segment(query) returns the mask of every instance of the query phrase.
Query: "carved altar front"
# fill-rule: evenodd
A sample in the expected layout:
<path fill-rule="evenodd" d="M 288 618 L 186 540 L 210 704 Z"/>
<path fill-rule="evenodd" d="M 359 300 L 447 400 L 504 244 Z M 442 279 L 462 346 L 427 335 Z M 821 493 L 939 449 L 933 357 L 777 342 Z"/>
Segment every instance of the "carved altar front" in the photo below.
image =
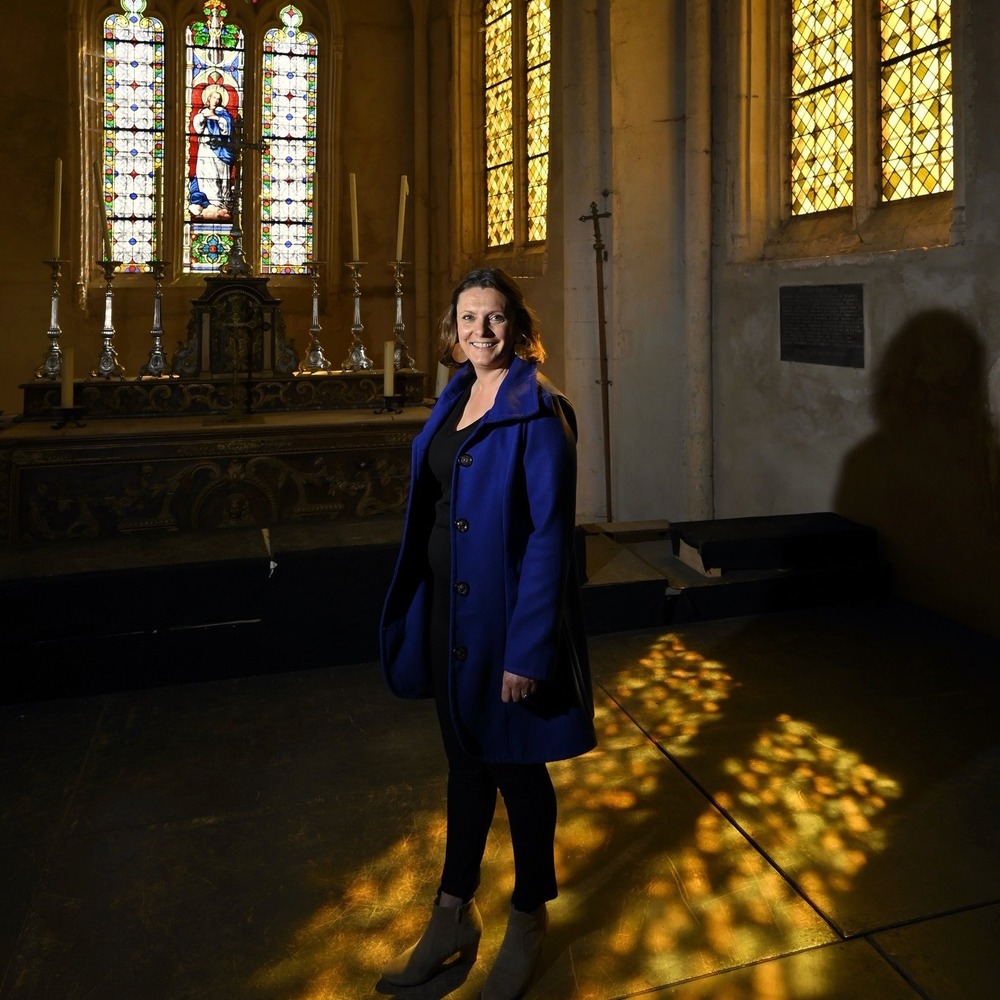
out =
<path fill-rule="evenodd" d="M 415 406 L 396 414 L 356 411 L 269 414 L 231 421 L 216 417 L 102 420 L 57 429 L 39 422 L 14 424 L 0 432 L 0 545 L 52 543 L 64 540 L 249 527 L 403 514 L 408 492 L 410 445 L 430 411 Z"/>

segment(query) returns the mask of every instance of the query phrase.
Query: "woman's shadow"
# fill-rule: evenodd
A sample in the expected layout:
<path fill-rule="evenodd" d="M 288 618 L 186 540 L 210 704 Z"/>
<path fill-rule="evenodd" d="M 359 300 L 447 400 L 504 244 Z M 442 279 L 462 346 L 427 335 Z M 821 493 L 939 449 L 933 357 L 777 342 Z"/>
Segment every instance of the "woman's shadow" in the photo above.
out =
<path fill-rule="evenodd" d="M 875 377 L 873 406 L 878 428 L 847 455 L 834 504 L 837 512 L 878 529 L 883 540 L 900 596 L 994 634 L 1000 621 L 1000 590 L 994 577 L 1000 560 L 1000 451 L 989 410 L 983 341 L 969 322 L 950 310 L 936 309 L 920 312 L 907 321 L 889 344 Z"/>

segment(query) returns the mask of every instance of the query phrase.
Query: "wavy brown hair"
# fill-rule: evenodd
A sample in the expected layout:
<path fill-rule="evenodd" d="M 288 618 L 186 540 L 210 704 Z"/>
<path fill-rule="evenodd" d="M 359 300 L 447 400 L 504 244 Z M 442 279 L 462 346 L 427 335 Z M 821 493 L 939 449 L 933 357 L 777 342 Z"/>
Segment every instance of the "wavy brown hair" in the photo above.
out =
<path fill-rule="evenodd" d="M 440 363 L 448 367 L 456 367 L 463 363 L 454 359 L 453 352 L 458 342 L 457 329 L 457 302 L 462 293 L 473 288 L 491 288 L 496 290 L 504 297 L 505 313 L 514 330 L 516 354 L 525 361 L 540 363 L 544 361 L 546 355 L 535 313 L 525 302 L 523 293 L 515 280 L 499 268 L 482 267 L 470 271 L 453 291 L 449 308 L 440 320 Z"/>

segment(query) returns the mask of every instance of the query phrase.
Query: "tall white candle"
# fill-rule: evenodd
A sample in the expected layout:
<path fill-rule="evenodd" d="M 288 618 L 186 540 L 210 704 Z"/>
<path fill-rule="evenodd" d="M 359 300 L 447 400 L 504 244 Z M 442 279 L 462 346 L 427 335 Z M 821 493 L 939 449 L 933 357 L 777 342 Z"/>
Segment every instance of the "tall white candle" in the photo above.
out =
<path fill-rule="evenodd" d="M 356 261 L 360 261 L 359 250 L 358 222 L 356 183 L 356 178 L 354 173 L 350 173 L 349 177 L 350 183 L 350 203 L 351 217 L 352 239 L 352 251 L 353 255 L 352 260 Z"/>
<path fill-rule="evenodd" d="M 74 404 L 74 352 L 72 348 L 62 349 L 61 382 L 61 407 L 70 409 Z"/>
<path fill-rule="evenodd" d="M 396 254 L 395 260 L 402 261 L 406 197 L 408 193 L 408 181 L 406 175 L 401 176 L 397 233 Z"/>
<path fill-rule="evenodd" d="M 439 362 L 437 369 L 437 375 L 435 389 L 435 398 L 440 397 L 448 383 L 449 379 L 449 369 L 444 365 Z"/>
<path fill-rule="evenodd" d="M 104 255 L 103 259 L 108 261 L 113 260 L 112 246 L 109 232 L 107 210 L 104 195 L 102 177 L 98 162 L 96 160 L 93 165 L 97 194 L 100 206 L 100 221 L 103 239 Z"/>
<path fill-rule="evenodd" d="M 62 180 L 62 159 L 58 157 L 55 161 L 53 219 L 53 234 L 52 259 L 56 260 L 60 259 L 61 235 L 61 202 Z"/>
<path fill-rule="evenodd" d="M 394 374 L 395 370 L 394 365 L 395 340 L 389 340 L 384 342 L 384 385 L 383 389 L 385 397 L 390 397 L 394 395 Z"/>

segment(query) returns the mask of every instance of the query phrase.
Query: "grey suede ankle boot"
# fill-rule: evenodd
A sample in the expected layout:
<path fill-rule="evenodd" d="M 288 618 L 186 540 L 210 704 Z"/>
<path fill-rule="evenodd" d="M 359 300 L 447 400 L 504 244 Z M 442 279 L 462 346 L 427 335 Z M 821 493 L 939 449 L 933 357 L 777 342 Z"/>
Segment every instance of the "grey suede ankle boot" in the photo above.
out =
<path fill-rule="evenodd" d="M 472 964 L 476 959 L 483 926 L 480 914 L 473 899 L 458 907 L 444 907 L 435 902 L 429 923 L 417 943 L 390 961 L 382 971 L 383 980 L 395 986 L 415 986 L 433 978 L 457 954 L 461 962 Z"/>
<path fill-rule="evenodd" d="M 535 966 L 540 955 L 548 923 L 546 905 L 542 905 L 532 913 L 524 913 L 511 907 L 507 928 L 495 962 L 488 975 L 481 994 L 481 1000 L 519 1000 L 525 993 L 530 983 Z"/>

